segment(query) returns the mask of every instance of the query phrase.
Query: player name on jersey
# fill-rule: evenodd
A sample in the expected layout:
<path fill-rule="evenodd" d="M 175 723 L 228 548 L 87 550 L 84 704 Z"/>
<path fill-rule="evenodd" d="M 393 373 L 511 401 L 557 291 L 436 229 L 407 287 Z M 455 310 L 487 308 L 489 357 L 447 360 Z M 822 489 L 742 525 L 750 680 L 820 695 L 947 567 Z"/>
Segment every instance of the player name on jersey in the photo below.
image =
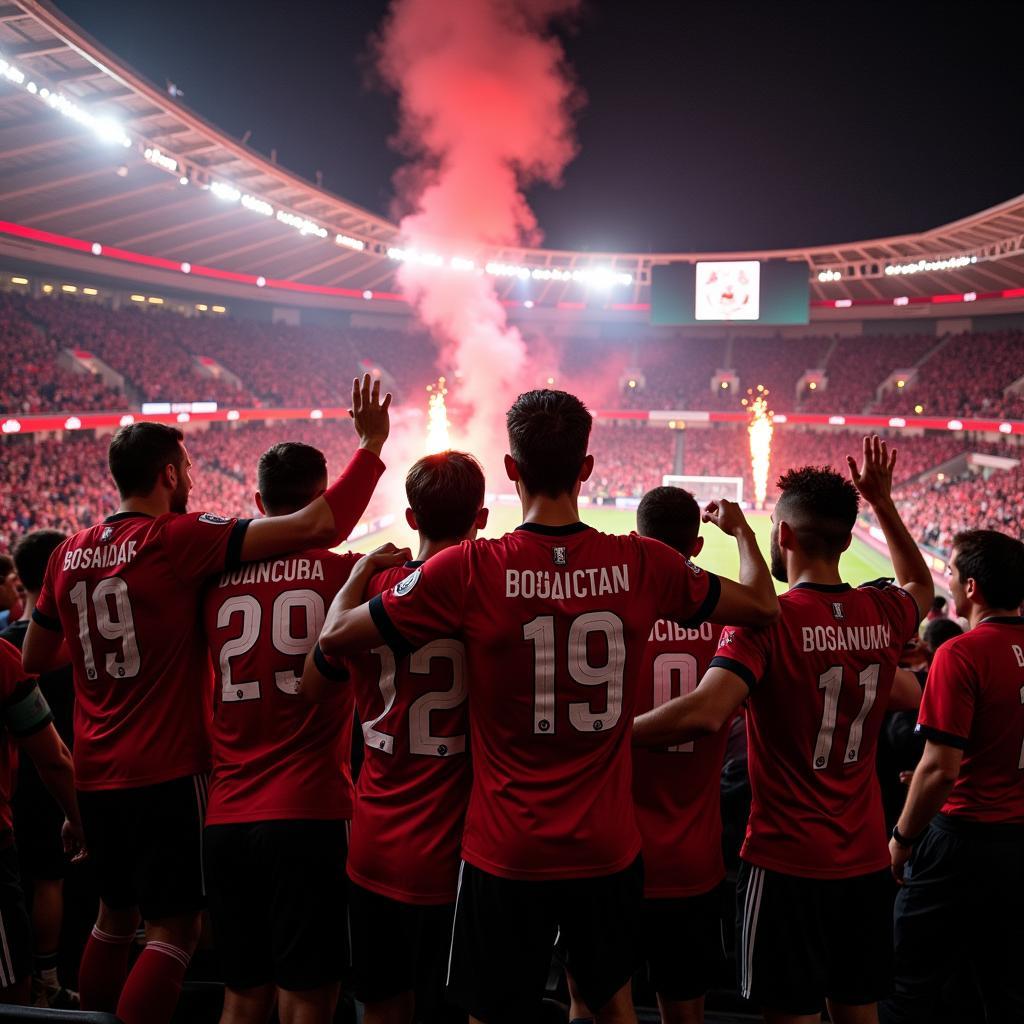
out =
<path fill-rule="evenodd" d="M 107 568 L 117 565 L 129 563 L 134 560 L 136 553 L 136 540 L 128 540 L 120 544 L 109 544 L 91 547 L 71 548 L 65 551 L 62 570 L 67 571 L 78 569 Z"/>
<path fill-rule="evenodd" d="M 513 598 L 563 600 L 629 592 L 629 572 L 626 563 L 606 568 L 591 568 L 560 572 L 547 570 L 506 569 L 506 597 Z"/>
<path fill-rule="evenodd" d="M 218 588 L 241 585 L 317 580 L 324 580 L 323 564 L 319 559 L 301 558 L 287 558 L 248 564 L 237 571 L 221 573 L 218 584 Z"/>
<path fill-rule="evenodd" d="M 886 649 L 891 646 L 891 627 L 884 624 L 861 626 L 804 626 L 801 630 L 803 651 L 865 651 Z"/>
<path fill-rule="evenodd" d="M 710 642 L 714 639 L 718 631 L 714 625 L 709 622 L 704 622 L 697 628 L 687 628 L 671 620 L 660 619 L 655 624 L 647 641 L 651 642 L 692 641 L 702 640 Z"/>

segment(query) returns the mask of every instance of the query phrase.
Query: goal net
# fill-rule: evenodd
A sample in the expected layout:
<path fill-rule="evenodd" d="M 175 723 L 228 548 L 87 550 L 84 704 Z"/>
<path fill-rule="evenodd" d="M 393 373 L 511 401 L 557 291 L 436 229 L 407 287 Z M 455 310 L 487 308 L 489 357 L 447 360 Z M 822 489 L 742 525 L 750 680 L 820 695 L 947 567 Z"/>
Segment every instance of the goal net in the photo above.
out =
<path fill-rule="evenodd" d="M 662 485 L 682 488 L 692 493 L 698 504 L 703 505 L 710 501 L 724 498 L 739 503 L 743 501 L 743 477 L 707 476 L 663 475 Z"/>

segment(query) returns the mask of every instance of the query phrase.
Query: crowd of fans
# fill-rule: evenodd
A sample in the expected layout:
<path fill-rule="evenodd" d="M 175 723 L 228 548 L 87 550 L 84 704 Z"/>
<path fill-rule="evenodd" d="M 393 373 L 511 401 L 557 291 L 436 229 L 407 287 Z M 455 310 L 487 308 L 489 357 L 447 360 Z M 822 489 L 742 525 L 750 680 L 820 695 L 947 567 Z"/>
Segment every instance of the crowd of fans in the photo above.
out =
<path fill-rule="evenodd" d="M 400 401 L 412 400 L 438 375 L 436 346 L 421 332 L 402 329 L 259 323 L 212 316 L 187 318 L 156 307 L 117 309 L 68 297 L 37 298 L 0 293 L 0 338 L 7 356 L 8 371 L 2 406 L 3 412 L 80 411 L 134 407 L 144 401 L 216 401 L 222 405 L 278 407 L 344 404 L 352 378 L 362 366 L 379 366 Z M 626 408 L 737 409 L 748 388 L 765 385 L 774 411 L 912 413 L 919 404 L 928 414 L 1024 417 L 1024 398 L 1003 393 L 1023 374 L 1024 332 L 1007 330 L 938 338 L 932 335 L 834 337 L 693 337 L 640 334 L 635 338 L 583 336 L 555 341 L 541 337 L 530 339 L 542 385 L 549 374 L 594 402 Z M 62 349 L 81 349 L 95 354 L 125 378 L 126 395 L 110 389 L 95 377 L 63 369 L 57 360 Z M 894 371 L 918 367 L 905 388 L 878 391 Z M 825 370 L 828 388 L 808 389 L 800 384 L 808 370 Z M 712 387 L 712 380 L 719 369 L 735 375 L 729 388 Z M 969 357 L 971 374 L 960 372 Z"/>

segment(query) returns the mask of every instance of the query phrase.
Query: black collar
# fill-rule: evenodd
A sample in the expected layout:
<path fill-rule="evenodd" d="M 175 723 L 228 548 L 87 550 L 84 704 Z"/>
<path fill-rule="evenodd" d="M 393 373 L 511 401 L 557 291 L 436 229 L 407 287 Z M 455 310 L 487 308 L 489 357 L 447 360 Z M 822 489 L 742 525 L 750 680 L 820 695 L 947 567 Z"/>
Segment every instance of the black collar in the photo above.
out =
<path fill-rule="evenodd" d="M 849 583 L 834 584 L 830 585 L 810 582 L 802 582 L 793 586 L 791 589 L 808 589 L 826 593 L 840 593 L 852 589 Z"/>
<path fill-rule="evenodd" d="M 982 620 L 978 625 L 992 624 L 1005 625 L 1013 625 L 1017 626 L 1024 625 L 1024 617 L 1018 616 L 991 616 Z"/>
<path fill-rule="evenodd" d="M 582 532 L 592 528 L 581 521 L 557 526 L 551 526 L 530 522 L 524 523 L 517 527 L 516 531 L 524 531 L 549 536 L 566 536 Z"/>
<path fill-rule="evenodd" d="M 425 560 L 409 560 L 404 563 L 404 568 L 414 569 L 419 567 L 423 565 Z"/>
<path fill-rule="evenodd" d="M 157 517 L 142 512 L 124 511 L 114 514 L 104 519 L 105 524 L 113 523 L 132 518 L 146 518 L 153 519 Z"/>

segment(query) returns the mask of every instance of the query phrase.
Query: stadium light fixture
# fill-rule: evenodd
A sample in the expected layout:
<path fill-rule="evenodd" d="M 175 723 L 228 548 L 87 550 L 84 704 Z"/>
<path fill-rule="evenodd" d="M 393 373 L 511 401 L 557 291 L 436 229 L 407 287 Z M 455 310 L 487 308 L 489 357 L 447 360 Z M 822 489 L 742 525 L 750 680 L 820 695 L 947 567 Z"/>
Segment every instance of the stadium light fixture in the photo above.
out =
<path fill-rule="evenodd" d="M 153 147 L 147 147 L 143 152 L 144 158 L 149 162 L 163 169 L 172 173 L 177 173 L 179 167 L 177 160 L 163 153 L 159 148 Z"/>
<path fill-rule="evenodd" d="M 82 291 L 84 295 L 94 296 L 98 295 L 98 291 L 96 288 L 88 287 L 83 287 Z"/>
<path fill-rule="evenodd" d="M 919 415 L 923 414 L 924 410 L 924 406 L 921 404 L 916 404 L 914 407 L 915 414 Z"/>
<path fill-rule="evenodd" d="M 238 410 L 233 410 L 228 410 L 226 415 L 226 419 L 231 422 L 238 421 L 240 417 Z"/>
<path fill-rule="evenodd" d="M 251 211 L 264 216 L 272 216 L 274 211 L 272 205 L 266 201 L 250 194 L 244 194 L 241 198 L 241 205 Z"/>
<path fill-rule="evenodd" d="M 11 277 L 11 284 L 22 285 L 27 285 L 30 281 L 24 277 Z"/>
<path fill-rule="evenodd" d="M 119 425 L 123 427 L 131 425 L 135 422 L 135 417 L 131 414 L 125 414 L 120 417 Z"/>
<path fill-rule="evenodd" d="M 535 304 L 532 299 L 526 299 L 523 304 L 526 309 L 533 309 Z"/>
<path fill-rule="evenodd" d="M 141 303 L 146 301 L 145 296 L 136 294 L 130 295 L 130 301 Z"/>
<path fill-rule="evenodd" d="M 947 422 L 947 429 L 954 431 L 959 431 L 963 429 L 963 424 L 961 420 L 954 419 Z"/>
<path fill-rule="evenodd" d="M 70 284 L 62 284 L 61 290 L 66 293 L 77 293 L 78 289 L 77 286 Z"/>
<path fill-rule="evenodd" d="M 818 282 L 827 283 L 840 280 L 842 277 L 842 272 L 835 270 L 822 270 L 817 275 Z"/>
<path fill-rule="evenodd" d="M 1 430 L 4 434 L 8 434 L 20 432 L 21 428 L 21 423 L 16 419 L 11 418 L 4 420 Z"/>
<path fill-rule="evenodd" d="M 184 176 L 179 177 L 179 185 L 183 186 L 187 186 L 189 183 L 189 177 L 182 175 Z"/>
<path fill-rule="evenodd" d="M 76 416 L 69 416 L 64 423 L 64 429 L 69 430 L 77 430 L 81 428 L 82 422 L 80 418 Z"/>
<path fill-rule="evenodd" d="M 52 284 L 47 283 L 42 285 L 42 291 L 47 294 L 52 293 L 54 289 Z"/>
<path fill-rule="evenodd" d="M 887 265 L 884 269 L 885 274 L 891 276 L 959 269 L 977 262 L 977 257 L 972 255 L 961 255 L 937 260 L 920 260 L 908 263 Z"/>
<path fill-rule="evenodd" d="M 191 273 L 191 263 L 186 261 L 181 263 L 180 268 L 182 273 L 188 274 Z"/>
<path fill-rule="evenodd" d="M 265 287 L 267 282 L 264 276 L 261 275 L 257 277 L 256 282 L 257 287 L 261 288 Z"/>
<path fill-rule="evenodd" d="M 337 245 L 349 248 L 355 251 L 364 251 L 366 247 L 366 243 L 360 239 L 340 233 L 335 234 L 335 242 Z"/>
<path fill-rule="evenodd" d="M 295 228 L 304 236 L 309 235 L 314 235 L 319 238 L 326 238 L 328 234 L 327 230 L 309 219 L 279 209 L 276 213 L 276 219 L 280 222 Z"/>
<path fill-rule="evenodd" d="M 897 389 L 903 389 L 906 385 L 906 381 L 902 379 L 898 379 L 896 382 Z"/>
<path fill-rule="evenodd" d="M 1008 434 L 1012 433 L 1013 429 L 1013 425 L 1008 422 L 1001 422 L 998 428 L 999 432 L 1004 434 Z"/>
<path fill-rule="evenodd" d="M 364 300 L 369 301 L 373 299 L 373 293 L 370 289 L 363 290 L 362 296 Z"/>
<path fill-rule="evenodd" d="M 204 312 L 208 310 L 208 305 L 200 303 L 195 305 L 195 309 L 198 311 L 202 311 Z"/>
<path fill-rule="evenodd" d="M 212 312 L 221 314 L 226 313 L 226 308 L 222 305 L 213 305 L 211 308 Z"/>
<path fill-rule="evenodd" d="M 229 202 L 239 202 L 241 198 L 241 192 L 235 187 L 222 182 L 215 181 L 210 184 L 209 188 L 211 192 L 216 198 Z"/>
<path fill-rule="evenodd" d="M 893 299 L 893 306 L 905 306 L 909 304 L 909 297 L 905 296 L 901 296 Z"/>
<path fill-rule="evenodd" d="M 809 390 L 813 390 L 812 391 L 817 389 L 817 382 L 815 381 L 810 381 L 808 385 Z"/>
<path fill-rule="evenodd" d="M 159 305 L 164 303 L 164 299 L 160 297 L 154 297 L 150 296 L 152 297 L 148 297 L 147 302 L 151 304 Z"/>
<path fill-rule="evenodd" d="M 977 293 L 972 291 L 963 294 L 963 302 L 972 302 L 977 300 Z"/>

